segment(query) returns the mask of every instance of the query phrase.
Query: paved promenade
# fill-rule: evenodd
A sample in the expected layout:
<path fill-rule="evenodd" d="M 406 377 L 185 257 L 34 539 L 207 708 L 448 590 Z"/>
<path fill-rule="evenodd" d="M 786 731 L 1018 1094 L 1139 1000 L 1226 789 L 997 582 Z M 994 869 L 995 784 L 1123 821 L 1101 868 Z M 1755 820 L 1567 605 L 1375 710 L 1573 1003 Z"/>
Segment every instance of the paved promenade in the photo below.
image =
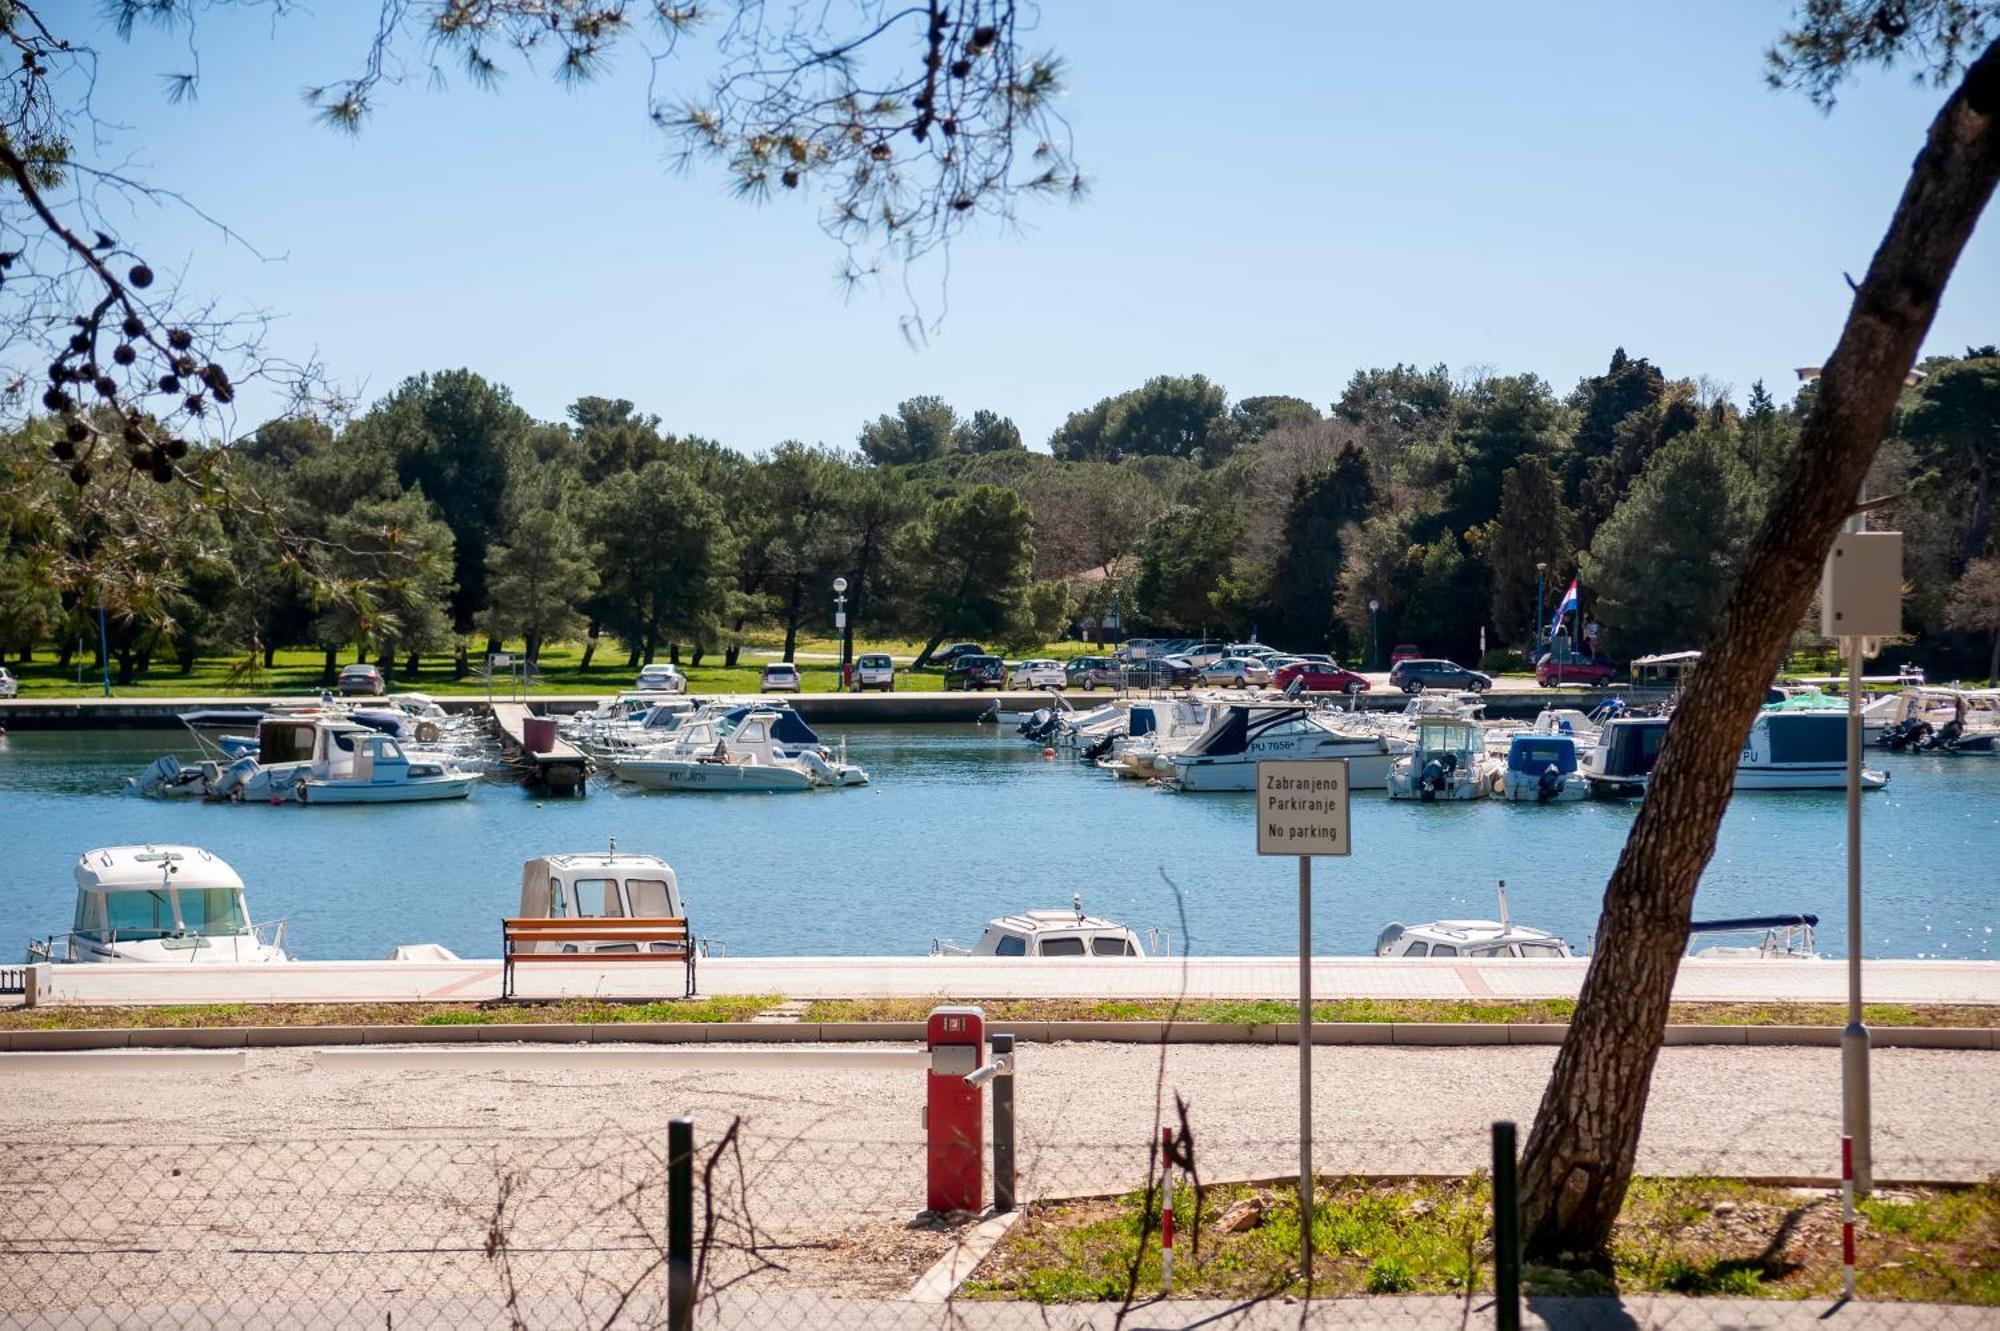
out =
<path fill-rule="evenodd" d="M 1295 998 L 1297 964 L 1286 956 L 1143 959 L 1122 961 L 903 957 L 715 957 L 699 963 L 699 990 L 706 995 L 774 994 L 797 999 L 883 997 L 1026 998 Z M 37 967 L 38 1002 L 102 1005 L 226 1002 L 484 1001 L 500 994 L 500 962 L 468 960 L 450 963 L 302 962 L 285 965 L 212 965 L 178 968 L 130 964 Z M 1588 960 L 1465 961 L 1321 956 L 1313 965 L 1316 998 L 1523 999 L 1575 997 Z M 1674 996 L 1682 1001 L 1843 1002 L 1846 966 L 1834 961 L 1687 960 L 1680 968 Z M 1864 990 L 1871 1003 L 2000 1004 L 2000 961 L 1881 960 L 1866 964 Z M 518 981 L 522 996 L 627 998 L 678 995 L 677 967 L 575 966 L 523 969 Z"/>

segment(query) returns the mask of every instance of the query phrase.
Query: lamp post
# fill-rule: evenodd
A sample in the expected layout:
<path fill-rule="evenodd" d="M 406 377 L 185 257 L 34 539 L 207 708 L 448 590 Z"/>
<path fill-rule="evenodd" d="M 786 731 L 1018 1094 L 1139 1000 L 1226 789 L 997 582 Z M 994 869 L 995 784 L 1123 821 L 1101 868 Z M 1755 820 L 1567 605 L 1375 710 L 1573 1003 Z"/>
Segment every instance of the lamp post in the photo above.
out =
<path fill-rule="evenodd" d="M 841 642 L 840 657 L 840 688 L 843 692 L 851 686 L 851 636 L 848 630 L 845 593 L 849 584 L 844 577 L 835 577 L 832 586 L 835 596 L 835 626 Z"/>
<path fill-rule="evenodd" d="M 1542 652 L 1545 628 L 1543 617 L 1544 603 L 1544 587 L 1547 561 L 1539 561 L 1535 564 L 1537 575 L 1537 607 L 1535 625 L 1534 653 L 1537 663 Z"/>
<path fill-rule="evenodd" d="M 1377 617 L 1380 603 L 1378 599 L 1371 597 L 1368 603 L 1371 618 L 1369 659 L 1372 668 L 1380 669 L 1378 639 L 1378 624 Z"/>

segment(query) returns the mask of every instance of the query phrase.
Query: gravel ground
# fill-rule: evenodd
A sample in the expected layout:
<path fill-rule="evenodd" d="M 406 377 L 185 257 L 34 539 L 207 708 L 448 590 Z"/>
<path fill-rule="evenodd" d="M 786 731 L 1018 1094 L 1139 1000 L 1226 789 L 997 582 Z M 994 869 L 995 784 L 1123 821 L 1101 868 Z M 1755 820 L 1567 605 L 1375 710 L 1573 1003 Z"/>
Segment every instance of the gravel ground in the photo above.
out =
<path fill-rule="evenodd" d="M 692 1113 L 703 1158 L 739 1114 L 740 1145 L 718 1158 L 712 1181 L 717 1225 L 709 1284 L 752 1273 L 734 1299 L 762 1289 L 894 1296 L 955 1241 L 950 1228 L 910 1223 L 923 1204 L 920 1073 L 593 1070 L 578 1065 L 502 1074 L 417 1070 L 335 1073 L 316 1067 L 310 1050 L 253 1051 L 243 1074 L 164 1073 L 132 1055 L 114 1072 L 65 1073 L 0 1093 L 0 1268 L 0 1318 L 69 1308 L 82 1291 L 170 1289 L 201 1306 L 259 1291 L 307 1303 L 485 1295 L 509 1281 L 526 1295 L 598 1301 L 627 1287 L 658 1288 L 666 1119 Z M 1186 1097 L 1203 1173 L 1210 1178 L 1283 1174 L 1296 1163 L 1296 1050 L 1263 1046 L 1169 1046 L 1080 1045 L 1023 1046 L 1018 1083 L 1023 1192 L 1029 1196 L 1130 1188 L 1143 1183 L 1157 1095 Z M 1507 1116 L 1527 1125 L 1556 1052 L 1550 1048 L 1403 1049 L 1335 1047 L 1315 1051 L 1316 1162 L 1323 1171 L 1464 1172 L 1486 1163 L 1488 1123 Z M 1838 1156 L 1838 1051 L 1696 1047 L 1662 1051 L 1639 1162 L 1641 1172 L 1829 1175 Z M 1887 1050 L 1873 1059 L 1877 1170 L 1881 1177 L 1980 1178 L 2000 1171 L 2000 1054 Z M 138 1310 L 112 1311 L 103 1324 L 130 1323 Z M 493 1234 L 506 1235 L 502 1258 L 487 1252 Z"/>

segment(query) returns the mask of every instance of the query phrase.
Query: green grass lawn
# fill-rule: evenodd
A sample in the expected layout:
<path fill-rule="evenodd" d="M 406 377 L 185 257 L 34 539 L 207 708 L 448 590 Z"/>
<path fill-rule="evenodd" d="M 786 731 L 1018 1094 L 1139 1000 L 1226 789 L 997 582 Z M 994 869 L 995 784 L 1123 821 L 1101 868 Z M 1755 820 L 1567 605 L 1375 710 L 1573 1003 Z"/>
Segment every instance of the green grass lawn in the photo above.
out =
<path fill-rule="evenodd" d="M 1838 1192 L 1771 1187 L 1724 1179 L 1636 1178 L 1612 1238 L 1609 1270 L 1527 1267 L 1523 1291 L 1533 1296 L 1652 1292 L 1788 1299 L 1837 1297 L 1841 1280 Z M 1491 1193 L 1483 1176 L 1395 1182 L 1321 1178 L 1313 1220 L 1315 1296 L 1459 1294 L 1492 1290 Z M 1157 1201 L 1149 1192 L 1118 1197 L 1032 1205 L 962 1291 L 966 1297 L 1074 1303 L 1150 1296 L 1161 1287 Z M 2000 1305 L 2000 1183 L 1962 1189 L 1912 1189 L 1862 1202 L 1856 1292 L 1868 1299 Z M 1299 1218 L 1295 1191 L 1288 1186 L 1234 1184 L 1204 1189 L 1176 1187 L 1176 1296 L 1240 1300 L 1298 1295 Z M 1255 1217 L 1237 1232 L 1219 1233 L 1218 1221 L 1234 1207 Z"/>
<path fill-rule="evenodd" d="M 204 657 L 185 675 L 171 659 L 157 657 L 151 670 L 128 686 L 113 685 L 112 696 L 138 698 L 208 695 L 251 696 L 312 694 L 322 687 L 323 654 L 317 650 L 285 649 L 277 653 L 271 670 L 243 657 Z M 581 667 L 583 643 L 564 643 L 545 646 L 530 692 L 607 695 L 632 686 L 636 673 L 625 650 L 609 639 L 602 642 L 589 670 Z M 737 667 L 726 668 L 720 652 L 709 655 L 699 667 L 681 662 L 692 691 L 699 693 L 757 693 L 762 664 L 779 658 L 782 635 L 762 635 L 747 639 Z M 80 682 L 75 663 L 67 670 L 58 669 L 54 650 L 44 647 L 28 663 L 8 665 L 21 684 L 21 698 L 94 697 L 102 693 L 101 673 L 85 658 Z M 454 680 L 451 654 L 423 657 L 417 676 L 392 675 L 391 687 L 444 695 L 486 695 L 489 686 L 481 676 Z M 837 691 L 839 642 L 830 638 L 800 639 L 794 650 L 804 692 Z M 906 640 L 856 640 L 853 653 L 889 651 L 903 670 L 925 644 Z M 1086 651 L 1084 643 L 1047 644 L 1028 653 L 1008 654 L 1010 661 L 1025 655 L 1065 659 Z M 924 690 L 940 688 L 941 671 L 929 670 L 912 676 L 901 687 Z M 505 695 L 510 685 L 504 674 L 494 683 L 494 692 Z M 342 665 L 357 659 L 351 651 L 341 654 Z M 512 642 L 505 649 L 519 654 L 522 645 Z"/>

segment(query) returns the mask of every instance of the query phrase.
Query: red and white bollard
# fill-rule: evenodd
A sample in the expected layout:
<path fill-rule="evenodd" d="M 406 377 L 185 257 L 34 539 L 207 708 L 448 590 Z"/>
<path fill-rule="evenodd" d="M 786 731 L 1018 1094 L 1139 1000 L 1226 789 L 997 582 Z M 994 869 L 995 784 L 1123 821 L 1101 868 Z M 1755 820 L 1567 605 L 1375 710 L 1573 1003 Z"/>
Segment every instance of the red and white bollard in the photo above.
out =
<path fill-rule="evenodd" d="M 1855 1193 L 1852 1137 L 1844 1135 L 1841 1139 L 1843 1215 L 1842 1232 L 1844 1276 L 1844 1300 L 1852 1302 L 1855 1297 L 1856 1244 L 1855 1239 Z"/>
<path fill-rule="evenodd" d="M 1162 1192 L 1161 1215 L 1162 1293 L 1169 1296 L 1172 1292 L 1174 1249 L 1174 1184 L 1172 1170 L 1172 1128 L 1163 1126 L 1161 1130 L 1161 1182 Z"/>

